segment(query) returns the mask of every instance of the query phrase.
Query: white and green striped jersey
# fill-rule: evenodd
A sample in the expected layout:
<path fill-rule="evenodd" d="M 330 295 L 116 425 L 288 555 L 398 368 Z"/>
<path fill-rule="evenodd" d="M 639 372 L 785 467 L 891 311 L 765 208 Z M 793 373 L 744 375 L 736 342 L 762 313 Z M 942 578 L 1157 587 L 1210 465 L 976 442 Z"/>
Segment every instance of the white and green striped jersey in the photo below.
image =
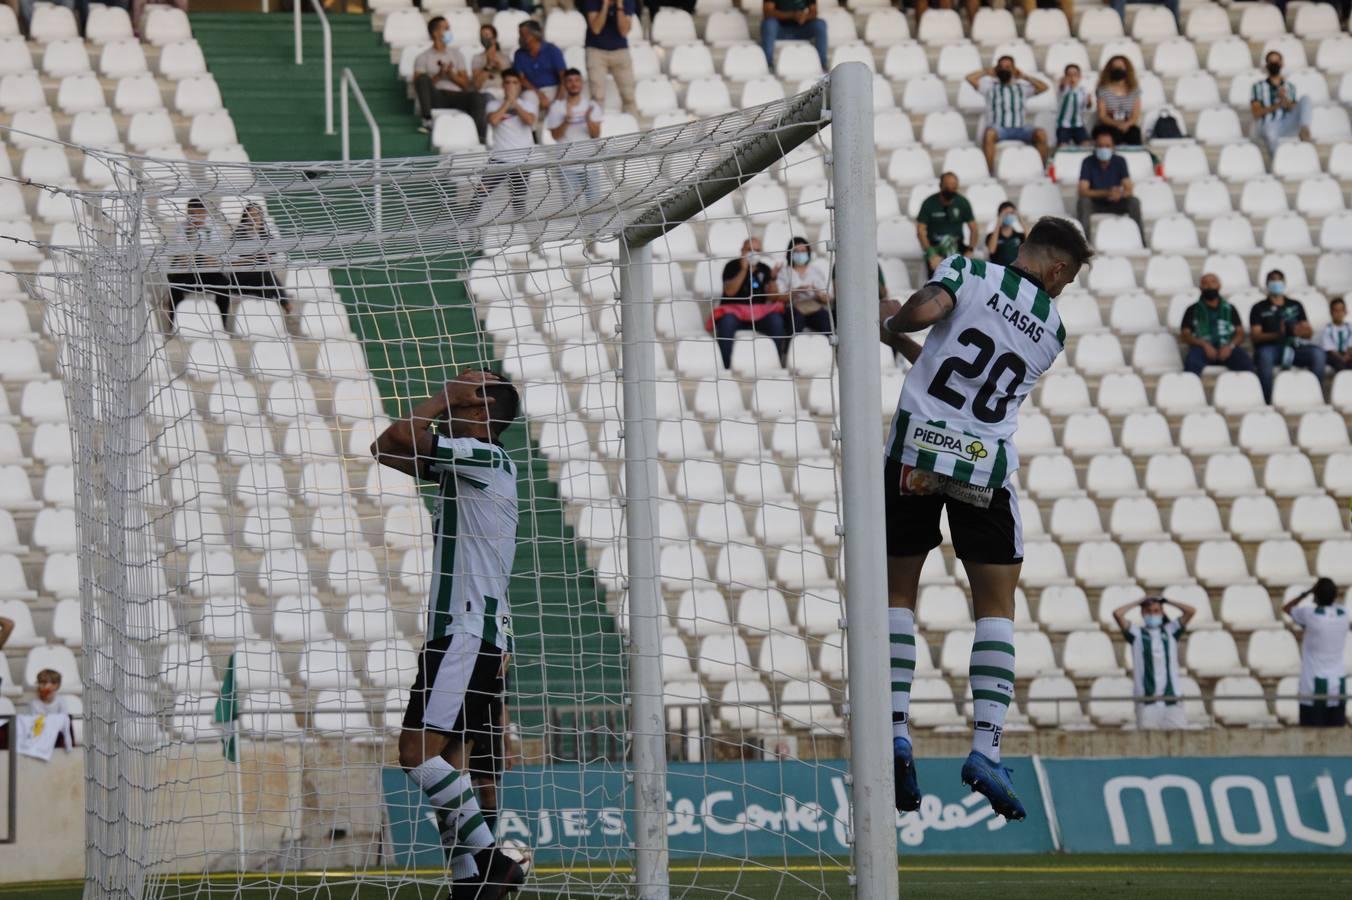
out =
<path fill-rule="evenodd" d="M 941 286 L 953 296 L 956 304 L 948 316 L 931 329 L 916 363 L 907 374 L 887 441 L 887 456 L 900 464 L 948 476 L 954 480 L 997 489 L 1005 485 L 1020 464 L 1013 441 L 1021 404 L 1064 347 L 1065 331 L 1054 302 L 1036 279 L 1019 269 L 955 255 L 943 260 L 928 283 Z"/>
<path fill-rule="evenodd" d="M 1282 89 L 1285 88 L 1288 99 L 1293 102 L 1298 100 L 1297 89 L 1295 85 L 1289 81 L 1283 79 L 1278 83 L 1273 83 L 1269 78 L 1264 78 L 1254 84 L 1251 93 L 1251 99 L 1265 107 L 1276 106 L 1279 102 Z M 1288 111 L 1278 108 L 1262 117 L 1261 121 L 1274 122 L 1279 120 L 1286 115 Z M 1289 112 L 1295 114 L 1296 110 L 1292 108 Z"/>
<path fill-rule="evenodd" d="M 459 633 L 471 634 L 510 653 L 512 649 L 512 631 L 508 595 L 509 580 L 513 568 L 519 515 L 516 467 L 505 451 L 497 445 L 470 438 L 453 438 L 437 435 L 434 458 L 425 469 L 440 484 L 439 507 L 434 523 L 435 541 L 426 635 L 428 641 Z"/>
<path fill-rule="evenodd" d="M 994 128 L 1022 128 L 1026 126 L 1025 107 L 1025 99 L 1034 93 L 1033 85 L 1026 80 L 1015 79 L 1003 84 L 996 78 L 988 76 L 981 80 L 981 92 L 986 101 L 986 126 Z"/>
<path fill-rule="evenodd" d="M 1134 624 L 1124 631 L 1124 636 L 1130 645 L 1133 663 L 1134 694 L 1138 697 L 1153 697 L 1161 699 L 1153 702 L 1178 702 L 1166 699 L 1182 697 L 1179 674 L 1178 643 L 1185 627 L 1177 620 L 1165 622 L 1161 627 L 1145 627 Z"/>
<path fill-rule="evenodd" d="M 1346 667 L 1344 656 L 1349 628 L 1349 616 L 1345 607 L 1337 603 L 1326 606 L 1298 606 L 1289 615 L 1304 631 L 1302 638 L 1302 661 L 1298 692 L 1303 696 L 1346 693 Z M 1342 701 L 1331 701 L 1336 704 Z"/>
<path fill-rule="evenodd" d="M 1078 85 L 1072 88 L 1063 89 L 1058 100 L 1058 110 L 1056 124 L 1057 128 L 1067 128 L 1086 127 L 1085 112 L 1087 111 L 1089 94 L 1083 85 Z"/>

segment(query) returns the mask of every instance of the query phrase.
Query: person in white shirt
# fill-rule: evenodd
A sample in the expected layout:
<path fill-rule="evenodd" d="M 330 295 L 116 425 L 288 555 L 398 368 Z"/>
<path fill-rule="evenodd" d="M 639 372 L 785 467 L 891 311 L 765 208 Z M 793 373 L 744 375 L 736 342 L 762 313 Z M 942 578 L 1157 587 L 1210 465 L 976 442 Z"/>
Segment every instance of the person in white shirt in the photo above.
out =
<path fill-rule="evenodd" d="M 433 45 L 415 58 L 413 85 L 421 119 L 420 132 L 427 133 L 431 131 L 433 109 L 455 109 L 469 114 L 474 121 L 480 142 L 486 143 L 486 113 L 487 95 L 477 90 L 469 67 L 462 52 L 449 45 L 452 39 L 449 24 L 445 17 L 435 16 L 426 24 Z"/>
<path fill-rule="evenodd" d="M 1131 647 L 1137 727 L 1143 730 L 1175 730 L 1187 727 L 1181 688 L 1178 647 L 1187 625 L 1196 613 L 1195 607 L 1158 597 L 1147 597 L 1142 600 L 1127 603 L 1113 611 L 1113 617 Z M 1141 610 L 1143 626 L 1127 621 L 1126 613 L 1137 605 Z M 1165 614 L 1165 603 L 1174 606 L 1182 613 L 1178 619 L 1170 620 Z"/>
<path fill-rule="evenodd" d="M 37 691 L 38 696 L 30 702 L 30 713 L 35 716 L 62 715 L 70 716 L 72 713 L 65 697 L 59 694 L 62 678 L 61 672 L 49 668 L 39 671 L 36 677 Z M 68 719 L 63 732 L 67 749 L 74 746 L 73 730 Z"/>
<path fill-rule="evenodd" d="M 568 143 L 599 138 L 604 112 L 600 104 L 585 95 L 581 72 L 574 68 L 566 70 L 563 82 L 563 95 L 550 105 L 545 121 L 545 127 L 557 143 Z M 569 202 L 582 198 L 590 204 L 599 198 L 601 168 L 595 165 L 565 164 L 561 170 Z"/>
<path fill-rule="evenodd" d="M 521 77 L 515 69 L 508 68 L 502 72 L 504 96 L 501 100 L 493 97 L 487 106 L 488 122 L 493 128 L 493 152 L 491 158 L 494 162 L 500 163 L 519 158 L 522 154 L 509 151 L 521 151 L 535 146 L 534 128 L 539 114 L 539 102 L 535 93 L 525 90 Z M 482 177 L 482 190 L 485 195 L 490 194 L 504 180 L 508 181 L 512 206 L 519 215 L 524 214 L 529 191 L 529 175 L 518 170 L 509 172 L 496 171 Z"/>
<path fill-rule="evenodd" d="M 1299 682 L 1299 722 L 1304 727 L 1344 727 L 1346 723 L 1345 706 L 1347 690 L 1346 667 L 1344 656 L 1350 621 L 1346 607 L 1335 603 L 1338 590 L 1332 579 L 1320 577 L 1312 588 L 1296 596 L 1284 605 L 1283 610 L 1303 631 L 1301 672 Z M 1312 596 L 1313 605 L 1299 605 L 1308 596 Z"/>
<path fill-rule="evenodd" d="M 828 333 L 833 332 L 833 300 L 827 270 L 813 262 L 810 243 L 803 237 L 797 235 L 791 239 L 786 255 L 786 265 L 781 271 L 781 288 L 789 295 L 792 326 L 794 333 L 809 331 Z"/>
<path fill-rule="evenodd" d="M 1346 305 L 1343 298 L 1334 298 L 1329 305 L 1331 323 L 1323 328 L 1320 333 L 1320 344 L 1325 351 L 1327 364 L 1335 372 L 1352 366 L 1352 323 L 1346 322 Z"/>
<path fill-rule="evenodd" d="M 224 240 L 222 230 L 210 214 L 202 199 L 194 197 L 187 201 L 185 215 L 175 228 L 173 243 L 177 251 L 172 258 L 172 270 L 166 276 L 170 294 L 169 322 L 172 329 L 176 307 L 191 295 L 200 293 L 208 295 L 216 304 L 220 312 L 223 328 L 228 331 L 230 303 L 229 281 L 218 255 L 203 252 L 203 246 L 220 247 Z"/>

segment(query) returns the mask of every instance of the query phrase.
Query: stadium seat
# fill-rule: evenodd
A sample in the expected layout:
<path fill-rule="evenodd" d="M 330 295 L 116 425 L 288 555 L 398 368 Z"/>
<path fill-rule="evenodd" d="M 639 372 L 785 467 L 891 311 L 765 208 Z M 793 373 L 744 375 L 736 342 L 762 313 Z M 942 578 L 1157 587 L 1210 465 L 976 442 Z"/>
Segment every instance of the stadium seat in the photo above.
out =
<path fill-rule="evenodd" d="M 1270 726 L 1276 724 L 1276 718 L 1269 712 L 1261 684 L 1255 678 L 1244 676 L 1228 676 L 1218 680 L 1214 688 L 1213 713 L 1221 724 L 1231 726 Z"/>
<path fill-rule="evenodd" d="M 1119 497 L 1114 501 L 1109 518 L 1109 531 L 1122 542 L 1136 542 L 1159 539 L 1164 535 L 1158 507 L 1148 498 L 1139 497 Z"/>

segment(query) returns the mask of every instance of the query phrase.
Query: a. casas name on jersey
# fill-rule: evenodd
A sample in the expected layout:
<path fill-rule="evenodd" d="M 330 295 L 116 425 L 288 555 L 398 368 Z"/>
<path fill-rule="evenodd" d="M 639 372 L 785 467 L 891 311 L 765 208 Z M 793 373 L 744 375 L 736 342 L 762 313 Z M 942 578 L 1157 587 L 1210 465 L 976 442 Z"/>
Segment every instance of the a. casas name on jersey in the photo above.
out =
<path fill-rule="evenodd" d="M 1017 307 L 1014 303 L 1007 300 L 1001 305 L 1002 295 L 998 293 L 992 295 L 987 303 L 988 307 L 998 312 L 1001 316 L 1018 330 L 1035 341 L 1041 341 L 1045 332 L 1045 328 L 1038 319 Z"/>

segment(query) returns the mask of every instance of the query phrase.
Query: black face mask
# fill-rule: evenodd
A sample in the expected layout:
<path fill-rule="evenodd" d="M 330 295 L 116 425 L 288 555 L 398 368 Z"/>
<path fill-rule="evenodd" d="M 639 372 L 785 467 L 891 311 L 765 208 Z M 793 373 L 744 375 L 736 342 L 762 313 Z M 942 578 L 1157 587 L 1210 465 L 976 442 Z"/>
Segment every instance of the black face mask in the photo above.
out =
<path fill-rule="evenodd" d="M 1126 76 L 1126 69 L 1119 67 L 1114 67 L 1108 70 L 1108 78 L 1112 81 L 1122 81 Z"/>
<path fill-rule="evenodd" d="M 1012 78 L 1012 72 L 1008 70 L 997 70 L 996 76 L 1001 83 L 1009 83 Z"/>
<path fill-rule="evenodd" d="M 947 190 L 941 188 L 939 194 L 944 201 L 950 201 L 955 197 L 957 192 L 954 190 Z"/>
<path fill-rule="evenodd" d="M 1267 63 L 1266 69 L 1270 76 L 1278 76 L 1282 69 L 1282 63 Z"/>
<path fill-rule="evenodd" d="M 1220 293 L 1219 289 L 1209 288 L 1201 290 L 1201 299 L 1205 301 L 1214 301 L 1220 299 Z"/>
<path fill-rule="evenodd" d="M 484 49 L 489 49 L 493 46 L 494 42 L 492 38 L 488 37 L 481 37 L 481 44 Z"/>

